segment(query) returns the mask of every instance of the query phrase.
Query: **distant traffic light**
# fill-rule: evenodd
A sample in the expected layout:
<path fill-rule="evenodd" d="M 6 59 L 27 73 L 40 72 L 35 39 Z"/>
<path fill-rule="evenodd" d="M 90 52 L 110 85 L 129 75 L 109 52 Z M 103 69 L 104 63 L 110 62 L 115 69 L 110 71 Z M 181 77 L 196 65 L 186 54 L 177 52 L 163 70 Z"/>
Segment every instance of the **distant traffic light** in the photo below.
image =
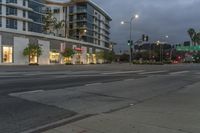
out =
<path fill-rule="evenodd" d="M 148 42 L 149 40 L 149 36 L 144 34 L 142 36 L 142 41 L 144 41 Z"/>
<path fill-rule="evenodd" d="M 145 41 L 146 39 L 145 34 L 143 34 L 142 37 L 142 41 Z"/>
<path fill-rule="evenodd" d="M 133 41 L 132 40 L 128 40 L 128 45 L 131 46 L 133 45 Z"/>
<path fill-rule="evenodd" d="M 149 38 L 150 37 L 146 36 L 146 40 L 148 43 Z"/>

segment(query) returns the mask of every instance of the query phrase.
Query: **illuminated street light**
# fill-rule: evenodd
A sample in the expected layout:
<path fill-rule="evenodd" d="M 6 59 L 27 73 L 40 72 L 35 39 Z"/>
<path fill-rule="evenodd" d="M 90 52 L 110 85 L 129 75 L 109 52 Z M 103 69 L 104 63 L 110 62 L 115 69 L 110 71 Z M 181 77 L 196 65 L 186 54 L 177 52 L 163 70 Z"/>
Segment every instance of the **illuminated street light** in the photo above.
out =
<path fill-rule="evenodd" d="M 160 43 L 159 39 L 156 43 L 158 46 Z"/>
<path fill-rule="evenodd" d="M 123 21 L 121 21 L 121 24 L 124 25 L 126 23 Z"/>
<path fill-rule="evenodd" d="M 135 16 L 135 19 L 138 19 L 139 17 L 139 15 L 137 13 Z"/>
<path fill-rule="evenodd" d="M 133 16 L 132 16 L 130 20 L 131 21 L 121 21 L 122 26 L 123 25 L 127 23 L 131 26 L 129 27 L 130 29 L 130 40 L 129 40 L 131 43 L 132 39 L 132 22 L 134 19 L 138 19 L 139 17 L 139 15 L 137 14 Z M 131 65 L 132 59 L 132 45 L 130 45 L 130 53 L 129 57 L 130 56 L 129 62 Z"/>

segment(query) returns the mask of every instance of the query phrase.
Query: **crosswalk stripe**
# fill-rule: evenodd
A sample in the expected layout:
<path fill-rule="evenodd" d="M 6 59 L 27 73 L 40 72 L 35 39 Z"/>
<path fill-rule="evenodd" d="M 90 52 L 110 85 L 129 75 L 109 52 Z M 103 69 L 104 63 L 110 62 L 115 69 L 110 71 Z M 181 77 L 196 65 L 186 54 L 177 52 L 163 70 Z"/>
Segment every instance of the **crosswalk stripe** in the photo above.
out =
<path fill-rule="evenodd" d="M 173 75 L 188 73 L 190 71 L 176 71 L 178 72 L 172 72 L 168 74 Z"/>
<path fill-rule="evenodd" d="M 110 75 L 119 74 L 123 74 L 136 73 L 143 72 L 145 70 L 138 70 L 136 71 L 122 71 L 114 72 L 102 73 L 104 75 Z"/>
<path fill-rule="evenodd" d="M 168 72 L 166 71 L 152 71 L 148 72 L 138 73 L 141 75 L 150 74 L 154 74 Z"/>

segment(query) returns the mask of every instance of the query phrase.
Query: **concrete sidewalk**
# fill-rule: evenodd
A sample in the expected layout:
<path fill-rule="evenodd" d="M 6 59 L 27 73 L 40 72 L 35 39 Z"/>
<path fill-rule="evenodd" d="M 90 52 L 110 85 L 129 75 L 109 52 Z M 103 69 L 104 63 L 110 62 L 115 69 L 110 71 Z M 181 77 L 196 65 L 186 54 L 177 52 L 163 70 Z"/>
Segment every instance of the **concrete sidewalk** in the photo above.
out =
<path fill-rule="evenodd" d="M 43 132 L 44 133 L 200 133 L 200 108 L 199 104 L 200 98 L 199 93 L 200 95 L 200 82 L 189 86 L 185 88 L 173 93 L 169 93 L 164 96 L 155 97 L 146 101 L 122 110 L 106 114 L 102 114 L 84 119 L 76 122 L 59 127 Z"/>

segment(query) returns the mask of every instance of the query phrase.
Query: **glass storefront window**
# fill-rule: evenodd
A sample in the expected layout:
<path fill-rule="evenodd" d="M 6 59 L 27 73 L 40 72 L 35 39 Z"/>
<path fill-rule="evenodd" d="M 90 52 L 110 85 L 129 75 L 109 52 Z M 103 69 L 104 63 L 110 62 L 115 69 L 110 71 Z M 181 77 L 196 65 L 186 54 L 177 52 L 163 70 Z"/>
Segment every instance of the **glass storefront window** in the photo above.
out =
<path fill-rule="evenodd" d="M 13 48 L 10 46 L 3 46 L 3 63 L 12 63 L 13 59 L 12 56 L 13 58 Z"/>
<path fill-rule="evenodd" d="M 38 62 L 37 56 L 30 56 L 30 62 L 28 63 L 33 64 L 39 63 Z"/>
<path fill-rule="evenodd" d="M 96 64 L 97 62 L 96 58 L 96 54 L 92 54 L 93 63 Z"/>
<path fill-rule="evenodd" d="M 59 63 L 60 55 L 60 53 L 54 52 L 50 52 L 50 63 Z"/>
<path fill-rule="evenodd" d="M 96 54 L 93 54 L 87 53 L 87 64 L 96 64 L 97 63 Z"/>

